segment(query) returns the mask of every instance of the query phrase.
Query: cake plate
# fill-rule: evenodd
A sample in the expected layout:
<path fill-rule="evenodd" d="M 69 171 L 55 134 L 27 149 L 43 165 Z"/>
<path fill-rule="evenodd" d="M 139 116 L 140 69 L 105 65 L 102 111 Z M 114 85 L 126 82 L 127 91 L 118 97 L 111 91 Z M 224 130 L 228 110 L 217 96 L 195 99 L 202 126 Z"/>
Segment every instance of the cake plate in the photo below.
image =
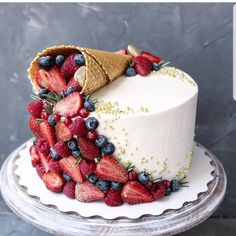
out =
<path fill-rule="evenodd" d="M 11 210 L 22 219 L 47 232 L 57 235 L 66 235 L 70 236 L 81 235 L 85 236 L 90 235 L 114 235 L 118 236 L 129 235 L 141 236 L 146 235 L 173 235 L 187 230 L 197 225 L 207 219 L 218 207 L 224 198 L 227 182 L 225 172 L 219 160 L 209 151 L 198 143 L 196 145 L 204 150 L 205 154 L 211 159 L 211 163 L 215 168 L 212 181 L 208 183 L 208 190 L 203 193 L 199 193 L 197 200 L 184 203 L 182 207 L 178 209 L 169 209 L 165 211 L 160 215 L 144 215 L 137 219 L 130 219 L 126 217 L 121 217 L 111 220 L 105 219 L 99 216 L 87 217 L 82 217 L 78 214 L 73 212 L 67 213 L 60 212 L 56 207 L 49 205 L 43 205 L 38 198 L 28 195 L 23 187 L 18 184 L 18 178 L 15 174 L 16 167 L 15 162 L 19 157 L 19 152 L 26 147 L 27 143 L 33 140 L 29 140 L 11 153 L 2 166 L 0 176 L 0 185 L 3 198 Z"/>

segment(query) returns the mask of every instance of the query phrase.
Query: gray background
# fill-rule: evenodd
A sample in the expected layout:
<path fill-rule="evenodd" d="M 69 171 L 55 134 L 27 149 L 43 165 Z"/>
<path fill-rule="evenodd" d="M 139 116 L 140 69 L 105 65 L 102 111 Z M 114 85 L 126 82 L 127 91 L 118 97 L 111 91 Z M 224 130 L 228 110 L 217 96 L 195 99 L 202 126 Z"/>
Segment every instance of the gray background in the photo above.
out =
<path fill-rule="evenodd" d="M 225 167 L 228 177 L 228 185 L 226 197 L 222 205 L 208 221 L 182 235 L 197 235 L 201 233 L 209 235 L 233 235 L 236 231 L 236 206 L 235 169 L 236 161 L 235 157 L 236 149 L 236 103 L 232 98 L 232 31 L 233 9 L 233 4 L 0 4 L 0 70 L 1 74 L 0 85 L 1 89 L 0 96 L 0 108 L 1 112 L 0 127 L 0 165 L 12 150 L 31 136 L 27 126 L 27 120 L 28 116 L 25 110 L 26 104 L 30 101 L 31 87 L 27 77 L 27 68 L 34 55 L 45 47 L 56 44 L 73 44 L 110 50 L 120 49 L 131 43 L 145 50 L 150 51 L 172 62 L 178 67 L 189 73 L 197 82 L 200 90 L 199 94 L 196 131 L 196 140 L 214 152 Z M 0 194 L 0 235 L 48 235 L 22 221 L 11 212 L 4 203 Z"/>

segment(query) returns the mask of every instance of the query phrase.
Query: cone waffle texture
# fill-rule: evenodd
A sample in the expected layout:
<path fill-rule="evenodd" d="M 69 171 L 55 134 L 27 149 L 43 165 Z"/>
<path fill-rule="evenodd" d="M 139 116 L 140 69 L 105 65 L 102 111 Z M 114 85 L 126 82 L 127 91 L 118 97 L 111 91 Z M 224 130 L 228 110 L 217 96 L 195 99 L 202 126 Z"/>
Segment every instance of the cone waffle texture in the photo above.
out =
<path fill-rule="evenodd" d="M 50 55 L 56 55 L 60 54 L 64 55 L 68 55 L 75 52 L 81 52 L 85 56 L 86 74 L 85 82 L 82 91 L 83 94 L 91 94 L 97 90 L 103 87 L 110 82 L 119 77 L 124 73 L 126 67 L 132 62 L 132 56 L 118 54 L 111 52 L 75 46 L 69 45 L 63 45 L 59 46 L 50 47 L 37 54 L 37 55 L 33 60 L 28 71 L 28 75 L 31 82 L 34 90 L 37 94 L 39 87 L 36 82 L 36 74 L 40 67 L 38 64 L 38 60 L 41 56 Z"/>

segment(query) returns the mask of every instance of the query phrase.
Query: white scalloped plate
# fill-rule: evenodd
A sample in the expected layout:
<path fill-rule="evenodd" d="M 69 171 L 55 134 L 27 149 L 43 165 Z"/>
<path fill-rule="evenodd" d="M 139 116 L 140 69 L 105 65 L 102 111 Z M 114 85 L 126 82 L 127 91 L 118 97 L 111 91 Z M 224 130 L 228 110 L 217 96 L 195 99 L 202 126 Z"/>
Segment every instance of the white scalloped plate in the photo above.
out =
<path fill-rule="evenodd" d="M 178 209 L 182 207 L 184 203 L 194 201 L 198 198 L 198 194 L 208 190 L 207 184 L 214 178 L 211 173 L 215 168 L 210 164 L 211 160 L 205 153 L 206 152 L 195 144 L 194 147 L 194 155 L 193 166 L 187 179 L 190 187 L 184 188 L 177 192 L 172 194 L 168 197 L 163 198 L 162 200 L 144 204 L 132 205 L 124 204 L 118 207 L 110 207 L 101 202 L 83 203 L 76 200 L 70 199 L 60 193 L 54 193 L 48 190 L 47 189 L 42 181 L 37 174 L 36 170 L 32 167 L 29 152 L 29 148 L 32 144 L 30 141 L 24 150 L 19 153 L 20 156 L 15 163 L 17 167 L 15 173 L 19 178 L 19 184 L 27 188 L 27 192 L 29 195 L 38 197 L 42 204 L 55 206 L 62 212 L 75 212 L 84 217 L 100 216 L 106 219 L 113 219 L 119 217 L 127 217 L 133 219 L 138 218 L 143 215 L 159 215 L 168 209 Z"/>

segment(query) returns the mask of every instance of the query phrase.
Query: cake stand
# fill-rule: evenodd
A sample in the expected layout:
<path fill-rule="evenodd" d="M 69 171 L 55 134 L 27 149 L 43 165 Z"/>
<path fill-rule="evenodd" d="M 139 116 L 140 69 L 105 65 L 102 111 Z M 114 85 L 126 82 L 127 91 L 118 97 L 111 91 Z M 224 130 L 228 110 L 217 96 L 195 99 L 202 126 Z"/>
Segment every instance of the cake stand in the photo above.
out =
<path fill-rule="evenodd" d="M 27 195 L 24 187 L 19 185 L 15 173 L 16 166 L 15 162 L 19 156 L 19 152 L 27 146 L 28 141 L 18 148 L 12 153 L 11 153 L 2 166 L 0 176 L 0 185 L 3 198 L 11 210 L 22 219 L 43 230 L 56 235 L 81 235 L 85 236 L 90 235 L 133 235 L 137 236 L 150 235 L 173 235 L 187 230 L 197 225 L 207 219 L 215 211 L 222 201 L 225 194 L 227 180 L 224 169 L 218 159 L 209 151 L 198 143 L 195 144 L 205 151 L 206 155 L 211 158 L 211 164 L 216 168 L 212 174 L 214 177 L 212 181 L 208 183 L 208 190 L 203 193 L 199 193 L 197 200 L 191 202 L 187 202 L 179 209 L 170 209 L 165 211 L 160 215 L 155 216 L 151 215 L 145 215 L 137 219 L 131 219 L 124 217 L 120 217 L 113 220 L 109 220 L 96 216 L 85 218 L 73 212 L 69 213 L 60 212 L 56 207 L 49 205 L 43 205 L 38 198 Z"/>

